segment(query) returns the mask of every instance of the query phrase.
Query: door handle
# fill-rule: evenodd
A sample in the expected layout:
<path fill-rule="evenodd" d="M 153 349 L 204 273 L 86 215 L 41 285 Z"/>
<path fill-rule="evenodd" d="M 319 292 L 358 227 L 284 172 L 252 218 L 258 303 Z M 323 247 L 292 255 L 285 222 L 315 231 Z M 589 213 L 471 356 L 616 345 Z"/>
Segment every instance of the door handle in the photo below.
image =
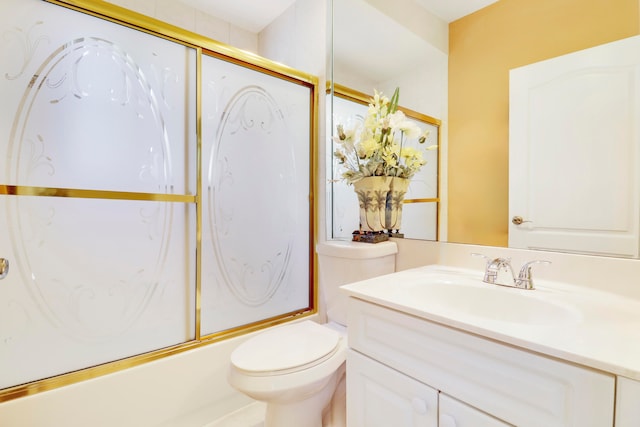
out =
<path fill-rule="evenodd" d="M 511 222 L 516 225 L 520 225 L 524 223 L 531 222 L 533 221 L 523 219 L 521 216 L 513 216 Z"/>

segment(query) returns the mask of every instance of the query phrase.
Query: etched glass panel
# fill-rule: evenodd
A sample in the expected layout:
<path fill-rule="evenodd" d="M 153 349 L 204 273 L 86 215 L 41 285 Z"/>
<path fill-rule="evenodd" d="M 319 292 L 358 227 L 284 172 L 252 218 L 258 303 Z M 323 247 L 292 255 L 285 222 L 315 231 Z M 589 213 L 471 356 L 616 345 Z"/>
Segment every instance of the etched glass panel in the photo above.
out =
<path fill-rule="evenodd" d="M 309 88 L 247 68 L 203 55 L 203 109 L 202 134 L 203 154 L 202 311 L 202 334 L 210 334 L 309 307 L 310 267 L 310 216 L 309 203 L 311 93 Z"/>
<path fill-rule="evenodd" d="M 195 286 L 193 250 L 195 231 L 184 226 L 195 222 L 195 206 L 177 203 L 20 196 L 0 196 L 0 242 L 0 254 L 11 261 L 10 273 L 0 283 L 0 388 L 6 387 L 111 361 L 194 339 L 194 304 Z"/>
<path fill-rule="evenodd" d="M 195 50 L 151 35 L 54 5 L 32 0 L 3 0 L 13 11 L 0 18 L 0 92 L 4 97 L 0 106 L 1 152 L 5 154 L 0 161 L 0 182 L 13 185 L 161 193 L 195 194 L 195 148 L 185 150 L 185 136 L 195 143 Z"/>
<path fill-rule="evenodd" d="M 0 14 L 0 186 L 88 189 L 89 198 L 0 195 L 0 257 L 10 259 L 10 273 L 0 284 L 0 389 L 105 363 L 195 339 L 195 286 L 196 204 L 164 201 L 166 194 L 196 194 L 195 74 L 196 50 L 176 43 L 42 1 L 32 0 L 2 0 L 1 10 L 11 10 L 11 14 Z M 157 193 L 157 201 L 119 200 L 128 197 L 119 192 Z"/>

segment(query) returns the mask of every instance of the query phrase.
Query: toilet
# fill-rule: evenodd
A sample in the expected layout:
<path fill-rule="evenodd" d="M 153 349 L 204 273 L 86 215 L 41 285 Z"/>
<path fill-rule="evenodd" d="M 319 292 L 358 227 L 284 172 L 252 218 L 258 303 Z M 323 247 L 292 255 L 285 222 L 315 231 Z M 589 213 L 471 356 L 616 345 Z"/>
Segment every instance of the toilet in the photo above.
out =
<path fill-rule="evenodd" d="M 375 244 L 341 241 L 330 241 L 317 245 L 319 276 L 319 289 L 326 311 L 327 323 L 323 324 L 308 320 L 293 322 L 271 328 L 252 337 L 236 348 L 231 355 L 228 380 L 233 387 L 254 399 L 266 403 L 265 427 L 301 426 L 308 427 L 322 427 L 323 417 L 338 389 L 343 388 L 346 363 L 347 337 L 346 333 L 347 297 L 338 289 L 342 285 L 394 272 L 397 245 L 390 241 Z M 343 420 L 329 423 L 335 425 L 345 425 Z M 344 415 L 344 409 L 332 412 Z"/>

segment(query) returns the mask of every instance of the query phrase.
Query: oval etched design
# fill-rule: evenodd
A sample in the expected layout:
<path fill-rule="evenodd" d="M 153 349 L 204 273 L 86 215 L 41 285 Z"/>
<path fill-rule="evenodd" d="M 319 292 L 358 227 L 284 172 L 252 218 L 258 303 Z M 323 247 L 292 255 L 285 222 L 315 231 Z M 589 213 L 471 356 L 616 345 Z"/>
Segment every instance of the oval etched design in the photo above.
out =
<path fill-rule="evenodd" d="M 274 99 L 264 88 L 250 85 L 240 90 L 231 98 L 223 112 L 208 167 L 208 202 L 211 237 L 217 268 L 226 286 L 238 300 L 245 304 L 255 306 L 265 304 L 285 283 L 294 240 L 293 229 L 298 216 L 295 200 L 295 159 L 292 146 L 295 142 L 288 131 L 284 115 Z"/>
<path fill-rule="evenodd" d="M 37 68 L 23 95 L 13 124 L 8 150 L 11 159 L 9 180 L 16 185 L 140 192 L 168 192 L 171 173 L 168 134 L 163 114 L 160 82 L 149 80 L 139 65 L 120 46 L 103 39 L 88 37 L 74 40 L 55 49 Z"/>
<path fill-rule="evenodd" d="M 9 148 L 9 179 L 21 185 L 97 189 L 156 190 L 168 187 L 170 182 L 169 150 L 163 119 L 151 86 L 131 57 L 115 44 L 98 38 L 79 38 L 56 49 L 41 63 L 24 93 L 14 121 Z M 162 283 L 162 271 L 169 245 L 172 210 L 171 203 L 19 196 L 8 200 L 8 217 L 13 246 L 19 257 L 19 267 L 25 284 L 40 313 L 64 333 L 81 340 L 102 340 L 117 336 L 137 321 Z M 134 189 L 129 186 L 131 182 L 141 184 Z"/>

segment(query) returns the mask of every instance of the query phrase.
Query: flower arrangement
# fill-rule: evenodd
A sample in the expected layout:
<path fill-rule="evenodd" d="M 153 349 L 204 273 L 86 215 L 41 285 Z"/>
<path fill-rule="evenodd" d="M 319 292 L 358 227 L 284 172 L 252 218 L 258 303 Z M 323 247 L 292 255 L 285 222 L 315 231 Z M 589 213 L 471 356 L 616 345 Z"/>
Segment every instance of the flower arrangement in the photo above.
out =
<path fill-rule="evenodd" d="M 374 97 L 370 99 L 368 110 L 363 123 L 359 123 L 351 129 L 345 130 L 342 124 L 337 125 L 337 135 L 332 139 L 339 145 L 333 156 L 347 169 L 342 173 L 342 177 L 349 185 L 369 176 L 389 176 L 409 179 L 415 175 L 426 162 L 423 158 L 421 151 L 413 147 L 405 146 L 405 139 L 417 139 L 421 145 L 425 142 L 429 134 L 428 130 L 423 132 L 418 125 L 408 119 L 402 111 L 398 110 L 399 88 L 396 89 L 391 99 L 374 89 Z M 430 146 L 426 149 L 434 149 L 438 146 Z"/>

